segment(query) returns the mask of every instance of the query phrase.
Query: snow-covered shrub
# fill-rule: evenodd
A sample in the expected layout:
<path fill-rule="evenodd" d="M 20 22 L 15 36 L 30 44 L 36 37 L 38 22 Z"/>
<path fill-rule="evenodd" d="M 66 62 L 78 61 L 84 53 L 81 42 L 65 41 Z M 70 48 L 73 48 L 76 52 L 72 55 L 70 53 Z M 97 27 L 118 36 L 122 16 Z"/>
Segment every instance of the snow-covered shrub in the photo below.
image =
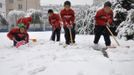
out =
<path fill-rule="evenodd" d="M 8 25 L 8 23 L 4 17 L 0 14 L 0 25 Z"/>
<path fill-rule="evenodd" d="M 26 15 L 26 17 L 27 17 L 31 16 L 32 18 L 32 23 L 37 24 L 43 23 L 42 18 L 42 12 L 40 10 L 31 9 L 27 10 Z"/>
<path fill-rule="evenodd" d="M 86 6 L 88 5 L 81 7 L 80 10 L 76 15 L 76 24 L 77 32 L 80 34 L 92 34 L 94 29 L 94 17 L 96 13 L 96 11 L 98 7 L 94 6 Z"/>
<path fill-rule="evenodd" d="M 33 13 L 37 10 L 34 9 L 28 9 L 26 12 L 25 18 L 26 17 L 30 17 L 32 14 Z"/>
<path fill-rule="evenodd" d="M 129 15 L 128 13 L 127 19 L 120 24 L 116 31 L 118 32 L 118 37 L 121 38 L 125 38 L 126 40 L 133 39 L 134 37 L 134 10 L 132 10 L 128 11 Z"/>
<path fill-rule="evenodd" d="M 5 17 L 1 14 L 0 15 L 0 32 L 3 31 L 7 31 L 8 27 L 8 22 L 7 22 Z"/>
<path fill-rule="evenodd" d="M 124 18 L 126 18 L 126 13 L 127 13 L 127 10 L 122 7 L 121 4 L 118 3 L 115 3 L 115 4 L 114 3 L 112 8 L 113 8 L 113 12 L 114 12 L 114 18 L 115 20 L 122 19 L 123 22 L 125 19 Z M 122 18 L 123 18 L 123 19 Z"/>
<path fill-rule="evenodd" d="M 25 12 L 23 11 L 13 10 L 9 12 L 7 16 L 7 20 L 9 24 L 9 29 L 15 26 L 16 26 L 16 22 L 20 17 L 25 16 Z"/>
<path fill-rule="evenodd" d="M 31 27 L 30 25 L 30 30 L 35 30 L 33 31 L 38 30 L 43 30 L 43 16 L 42 11 L 33 9 L 29 9 L 28 11 L 27 9 L 26 16 L 24 17 L 28 17 L 31 16 L 32 18 Z"/>
<path fill-rule="evenodd" d="M 32 19 L 32 23 L 31 26 L 29 27 L 33 27 L 32 24 L 33 26 L 34 24 L 34 29 L 36 29 L 35 25 L 40 26 L 41 29 L 43 24 L 42 16 L 42 12 L 40 10 L 30 9 L 28 10 L 27 11 L 27 12 L 15 10 L 9 12 L 7 16 L 7 18 L 9 25 L 8 27 L 9 31 L 12 27 L 16 26 L 16 23 L 19 18 L 24 17 L 30 17 L 31 15 Z"/>

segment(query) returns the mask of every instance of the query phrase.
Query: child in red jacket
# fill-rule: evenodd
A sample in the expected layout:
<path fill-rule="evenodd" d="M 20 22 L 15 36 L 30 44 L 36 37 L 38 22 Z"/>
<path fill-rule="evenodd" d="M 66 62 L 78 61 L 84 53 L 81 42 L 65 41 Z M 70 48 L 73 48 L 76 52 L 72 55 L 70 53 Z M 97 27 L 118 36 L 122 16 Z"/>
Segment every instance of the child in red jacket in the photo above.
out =
<path fill-rule="evenodd" d="M 56 41 L 59 42 L 60 40 L 60 33 L 61 35 L 60 31 L 61 33 L 61 29 L 60 16 L 59 15 L 54 13 L 52 9 L 50 9 L 48 10 L 49 18 L 49 22 L 52 26 L 52 33 L 51 40 L 54 41 L 55 41 L 55 36 L 56 34 L 57 36 L 57 40 Z"/>
<path fill-rule="evenodd" d="M 112 24 L 113 20 L 113 12 L 111 8 L 112 5 L 109 1 L 104 4 L 104 8 L 101 9 L 97 11 L 95 18 L 96 23 L 95 28 L 95 32 L 94 30 L 95 33 L 94 44 L 97 45 L 102 34 L 104 36 L 105 44 L 108 48 L 111 44 L 110 36 L 108 31 L 106 27 L 107 26 Z"/>
<path fill-rule="evenodd" d="M 15 47 L 17 43 L 21 41 L 25 41 L 27 44 L 29 40 L 29 36 L 26 29 L 25 25 L 21 24 L 19 24 L 18 27 L 16 27 L 12 29 L 11 29 L 7 35 L 8 38 L 14 42 L 13 46 L 14 45 Z"/>
<path fill-rule="evenodd" d="M 60 15 L 61 15 L 61 18 L 63 22 L 64 31 L 65 31 L 65 40 L 66 40 L 66 44 L 69 45 L 70 43 L 75 43 L 75 13 L 74 10 L 71 9 L 71 2 L 70 1 L 66 1 L 64 2 L 64 9 L 61 10 Z M 71 34 L 70 34 L 70 31 L 71 31 Z M 71 39 L 72 38 L 72 39 Z M 72 41 L 71 41 L 72 40 Z"/>
<path fill-rule="evenodd" d="M 29 29 L 30 25 L 30 24 L 32 21 L 32 17 L 21 17 L 19 20 L 18 18 L 17 25 L 23 23 L 26 27 L 27 31 Z"/>

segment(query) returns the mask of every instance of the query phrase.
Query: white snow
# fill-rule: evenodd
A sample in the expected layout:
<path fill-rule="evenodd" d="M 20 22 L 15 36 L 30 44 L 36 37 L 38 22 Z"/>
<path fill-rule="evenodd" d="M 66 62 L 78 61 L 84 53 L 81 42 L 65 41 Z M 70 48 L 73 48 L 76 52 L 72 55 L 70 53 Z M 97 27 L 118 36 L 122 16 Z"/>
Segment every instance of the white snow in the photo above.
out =
<path fill-rule="evenodd" d="M 36 38 L 37 40 L 37 42 L 35 43 L 31 42 L 29 46 L 24 46 L 20 48 L 13 48 L 12 45 L 12 41 L 8 40 L 8 38 L 6 36 L 7 33 L 0 33 L 0 42 L 1 40 L 0 47 L 0 75 L 134 75 L 134 46 L 133 48 L 134 42 L 133 40 L 127 41 L 119 40 L 121 47 L 117 47 L 116 49 L 108 49 L 107 51 L 109 55 L 110 58 L 109 59 L 104 57 L 101 52 L 93 50 L 91 47 L 93 40 L 94 36 L 92 35 L 77 35 L 76 39 L 77 45 L 78 46 L 68 46 L 67 48 L 63 48 L 63 46 L 58 43 L 56 43 L 49 41 L 51 33 L 52 32 L 29 32 L 30 34 L 30 38 Z M 62 34 L 61 38 L 61 42 L 64 42 L 64 35 Z M 100 43 L 100 44 L 104 44 L 103 38 L 101 38 Z M 125 45 L 129 45 L 132 47 L 128 48 L 126 48 L 122 46 L 127 46 Z M 116 45 L 116 43 L 112 40 L 113 41 L 112 44 Z"/>

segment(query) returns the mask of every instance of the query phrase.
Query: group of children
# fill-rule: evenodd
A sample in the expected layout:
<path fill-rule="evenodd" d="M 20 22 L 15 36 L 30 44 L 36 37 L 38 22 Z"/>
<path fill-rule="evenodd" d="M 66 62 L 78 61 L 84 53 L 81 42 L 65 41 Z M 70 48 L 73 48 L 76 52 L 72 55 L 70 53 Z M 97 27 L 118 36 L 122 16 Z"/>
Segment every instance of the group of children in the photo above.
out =
<path fill-rule="evenodd" d="M 75 43 L 75 13 L 73 9 L 72 10 L 70 1 L 65 1 L 64 5 L 64 9 L 61 10 L 60 15 L 53 12 L 53 10 L 51 9 L 48 10 L 49 18 L 49 22 L 52 26 L 53 29 L 52 36 L 51 40 L 54 41 L 55 41 L 55 36 L 56 34 L 57 36 L 57 40 L 56 41 L 60 41 L 60 33 L 62 25 L 63 23 L 63 26 L 65 34 L 65 38 L 66 42 L 64 42 L 68 45 L 71 43 Z"/>
<path fill-rule="evenodd" d="M 60 36 L 61 24 L 63 24 L 64 32 L 65 32 L 65 36 L 66 44 L 69 45 L 71 43 L 75 43 L 75 13 L 71 8 L 71 3 L 68 1 L 67 0 L 64 4 L 64 9 L 61 10 L 60 15 L 54 13 L 52 9 L 51 8 L 48 12 L 49 16 L 49 21 L 53 28 L 52 39 L 54 42 L 55 40 L 55 35 L 57 35 L 57 41 L 61 40 L 60 39 Z M 104 37 L 106 47 L 112 47 L 111 44 L 111 42 L 109 32 L 107 28 L 107 26 L 112 25 L 113 19 L 113 12 L 111 8 L 112 4 L 108 1 L 109 2 L 105 2 L 104 7 L 101 9 L 97 11 L 95 18 L 95 27 L 94 31 L 95 35 L 94 42 L 95 47 L 99 46 L 98 45 L 99 40 L 102 34 Z M 64 23 L 61 23 L 62 22 Z"/>
<path fill-rule="evenodd" d="M 48 17 L 49 21 L 50 25 L 51 23 L 52 29 L 52 33 L 51 40 L 55 42 L 55 36 L 57 36 L 57 40 L 56 41 L 60 41 L 60 37 L 61 27 L 63 27 L 65 34 L 65 38 L 66 42 L 65 40 L 66 45 L 70 45 L 71 43 L 75 43 L 75 34 L 76 36 L 75 29 L 75 13 L 73 9 L 71 7 L 71 2 L 69 1 L 65 1 L 64 3 L 64 7 L 60 12 L 60 14 L 53 13 L 55 12 L 51 9 L 48 10 L 49 18 Z M 95 28 L 94 32 L 95 32 L 94 44 L 97 45 L 98 45 L 99 40 L 101 35 L 105 36 L 104 37 L 105 43 L 107 47 L 110 47 L 111 46 L 111 42 L 110 37 L 108 31 L 106 27 L 107 26 L 111 25 L 113 20 L 113 12 L 111 8 L 112 4 L 109 2 L 107 2 L 105 3 L 103 8 L 97 11 L 95 18 L 96 24 L 95 23 Z M 28 43 L 29 37 L 28 33 L 27 32 L 27 31 L 29 27 L 29 25 L 32 20 L 32 19 L 30 16 L 29 18 L 21 19 L 18 21 L 18 26 L 17 28 L 13 28 L 8 34 L 8 37 L 12 40 L 14 41 L 14 46 L 15 46 L 17 41 L 25 40 L 26 42 L 27 43 Z"/>

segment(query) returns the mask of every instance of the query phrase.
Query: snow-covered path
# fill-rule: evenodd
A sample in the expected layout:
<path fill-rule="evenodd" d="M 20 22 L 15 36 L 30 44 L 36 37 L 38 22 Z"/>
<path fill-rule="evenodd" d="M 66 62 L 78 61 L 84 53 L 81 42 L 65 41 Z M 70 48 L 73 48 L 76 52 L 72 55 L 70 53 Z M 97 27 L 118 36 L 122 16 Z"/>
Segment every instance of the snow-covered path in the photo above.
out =
<path fill-rule="evenodd" d="M 37 32 L 35 33 L 30 33 L 31 38 L 37 38 L 37 42 L 35 43 L 31 43 L 33 44 L 28 47 L 22 47 L 18 49 L 10 47 L 12 46 L 12 42 L 6 38 L 6 33 L 0 33 L 0 39 L 1 43 L 0 44 L 0 75 L 134 75 L 134 49 L 133 44 L 134 46 L 134 41 L 126 41 L 120 40 L 118 41 L 122 44 L 120 45 L 129 45 L 132 47 L 130 48 L 124 48 L 119 47 L 115 49 L 108 49 L 107 51 L 110 57 L 109 59 L 104 57 L 101 52 L 93 50 L 90 46 L 92 45 L 93 37 L 92 35 L 77 35 L 76 42 L 77 40 L 77 46 L 68 46 L 67 48 L 63 48 L 63 46 L 58 43 L 54 43 L 49 41 L 50 36 L 51 32 Z M 62 41 L 60 42 L 64 42 L 64 38 L 62 34 Z M 103 44 L 103 37 L 100 42 L 101 43 Z"/>

